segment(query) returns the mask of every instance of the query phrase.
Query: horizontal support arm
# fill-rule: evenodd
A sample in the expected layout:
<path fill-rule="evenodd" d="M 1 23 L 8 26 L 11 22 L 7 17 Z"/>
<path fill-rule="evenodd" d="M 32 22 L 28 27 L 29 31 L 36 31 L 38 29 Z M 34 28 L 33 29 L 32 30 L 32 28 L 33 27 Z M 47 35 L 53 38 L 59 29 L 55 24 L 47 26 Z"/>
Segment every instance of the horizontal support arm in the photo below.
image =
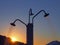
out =
<path fill-rule="evenodd" d="M 34 19 L 40 12 L 44 12 L 45 14 L 47 13 L 43 10 L 40 10 L 39 12 L 35 14 L 35 16 L 31 19 Z"/>
<path fill-rule="evenodd" d="M 20 19 L 16 19 L 13 23 L 17 22 L 15 21 L 20 21 L 22 23 L 26 26 L 26 24 L 22 21 Z"/>
<path fill-rule="evenodd" d="M 45 15 L 47 13 L 43 10 L 40 10 L 39 12 L 34 15 L 32 19 L 32 24 L 34 19 L 34 18 L 38 15 L 39 13 L 44 12 Z"/>

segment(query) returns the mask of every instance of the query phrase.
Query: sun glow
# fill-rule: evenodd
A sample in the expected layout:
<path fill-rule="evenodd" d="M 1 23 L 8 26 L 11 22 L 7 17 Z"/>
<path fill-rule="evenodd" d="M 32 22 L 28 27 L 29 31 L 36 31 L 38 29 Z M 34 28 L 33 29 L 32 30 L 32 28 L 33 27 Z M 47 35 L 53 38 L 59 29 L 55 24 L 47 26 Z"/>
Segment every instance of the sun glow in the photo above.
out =
<path fill-rule="evenodd" d="M 17 40 L 15 37 L 11 37 L 12 42 L 18 41 Z"/>

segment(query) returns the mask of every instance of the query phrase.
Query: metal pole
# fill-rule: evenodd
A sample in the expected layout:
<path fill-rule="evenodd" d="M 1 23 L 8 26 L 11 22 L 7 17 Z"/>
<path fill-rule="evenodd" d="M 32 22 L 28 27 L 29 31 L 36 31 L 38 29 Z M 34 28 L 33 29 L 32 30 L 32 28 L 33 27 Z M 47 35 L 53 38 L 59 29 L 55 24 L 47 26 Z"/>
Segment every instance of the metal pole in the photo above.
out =
<path fill-rule="evenodd" d="M 33 23 L 28 23 L 27 28 L 27 45 L 33 45 Z"/>
<path fill-rule="evenodd" d="M 30 23 L 30 14 L 29 17 L 29 22 L 27 23 Z"/>

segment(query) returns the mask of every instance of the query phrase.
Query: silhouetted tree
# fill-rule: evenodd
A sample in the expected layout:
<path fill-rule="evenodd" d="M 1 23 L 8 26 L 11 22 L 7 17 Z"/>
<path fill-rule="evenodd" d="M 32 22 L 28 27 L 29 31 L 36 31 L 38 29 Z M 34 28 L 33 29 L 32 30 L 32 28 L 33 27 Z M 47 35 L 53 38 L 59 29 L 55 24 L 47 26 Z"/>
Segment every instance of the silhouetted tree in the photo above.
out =
<path fill-rule="evenodd" d="M 4 44 L 6 37 L 1 35 L 0 36 L 0 45 L 4 45 Z"/>
<path fill-rule="evenodd" d="M 53 41 L 47 44 L 48 45 L 60 45 L 60 42 L 58 41 Z"/>

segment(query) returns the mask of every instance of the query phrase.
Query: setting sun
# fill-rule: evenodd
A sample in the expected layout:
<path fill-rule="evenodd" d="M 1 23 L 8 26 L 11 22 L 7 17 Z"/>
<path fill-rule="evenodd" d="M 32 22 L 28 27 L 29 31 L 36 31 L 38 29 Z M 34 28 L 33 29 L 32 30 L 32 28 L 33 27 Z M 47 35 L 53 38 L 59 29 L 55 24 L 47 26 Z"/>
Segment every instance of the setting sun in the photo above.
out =
<path fill-rule="evenodd" d="M 18 41 L 17 40 L 15 37 L 11 37 L 12 42 Z"/>

